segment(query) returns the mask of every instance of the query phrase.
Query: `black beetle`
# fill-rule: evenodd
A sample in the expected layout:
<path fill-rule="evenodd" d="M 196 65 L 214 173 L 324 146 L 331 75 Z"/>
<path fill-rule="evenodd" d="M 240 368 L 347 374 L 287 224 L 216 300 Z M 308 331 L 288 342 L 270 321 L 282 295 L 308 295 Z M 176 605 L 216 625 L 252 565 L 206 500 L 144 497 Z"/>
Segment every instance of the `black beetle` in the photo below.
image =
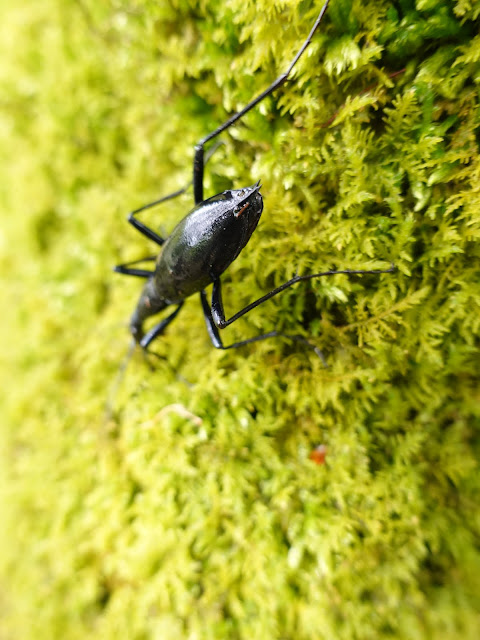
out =
<path fill-rule="evenodd" d="M 221 349 L 233 348 L 275 336 L 282 336 L 308 344 L 324 362 L 320 351 L 300 335 L 288 335 L 274 331 L 228 345 L 222 343 L 219 331 L 270 298 L 296 283 L 305 280 L 333 274 L 374 274 L 391 272 L 394 267 L 382 270 L 350 270 L 332 271 L 295 277 L 245 307 L 227 320 L 223 308 L 220 277 L 248 242 L 259 221 L 263 208 L 263 201 L 260 191 L 260 182 L 238 190 L 228 190 L 203 201 L 203 181 L 204 165 L 216 146 L 204 157 L 204 145 L 226 130 L 267 96 L 284 84 L 294 66 L 307 47 L 320 23 L 329 3 L 327 0 L 323 6 L 308 36 L 285 72 L 278 77 L 268 88 L 198 143 L 195 148 L 193 171 L 193 187 L 196 206 L 175 228 L 168 238 L 163 238 L 136 218 L 139 212 L 182 194 L 190 185 L 130 213 L 128 220 L 136 229 L 163 248 L 158 256 L 116 266 L 114 271 L 148 279 L 130 321 L 130 329 L 135 341 L 145 350 L 162 333 L 179 312 L 186 298 L 199 291 L 209 335 L 215 347 Z M 143 330 L 144 320 L 171 305 L 177 305 L 174 311 L 145 334 Z M 147 260 L 155 260 L 155 267 L 153 271 L 131 266 Z M 210 306 L 204 289 L 213 282 L 212 302 Z"/>

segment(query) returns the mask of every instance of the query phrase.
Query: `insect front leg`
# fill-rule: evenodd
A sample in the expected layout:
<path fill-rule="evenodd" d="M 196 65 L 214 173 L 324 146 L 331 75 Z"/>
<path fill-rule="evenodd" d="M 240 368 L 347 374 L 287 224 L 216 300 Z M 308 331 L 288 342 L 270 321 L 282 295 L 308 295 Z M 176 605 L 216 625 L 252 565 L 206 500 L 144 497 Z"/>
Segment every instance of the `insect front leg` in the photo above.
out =
<path fill-rule="evenodd" d="M 195 148 L 193 167 L 193 183 L 195 203 L 196 205 L 204 200 L 203 193 L 204 155 L 204 145 L 219 135 L 226 130 L 264 99 L 285 83 L 295 65 L 311 41 L 328 7 L 329 0 L 326 0 L 309 34 L 288 67 L 286 71 L 278 76 L 272 83 L 272 84 L 251 101 L 242 109 L 233 115 L 217 128 L 199 141 Z"/>
<path fill-rule="evenodd" d="M 236 313 L 227 320 L 224 312 L 220 279 L 215 280 L 213 284 L 212 299 L 212 313 L 215 324 L 221 329 L 228 326 L 247 313 L 283 291 L 299 282 L 321 277 L 326 276 L 343 274 L 356 275 L 391 273 L 396 267 L 392 264 L 388 269 L 378 270 L 334 270 L 294 277 L 248 305 Z"/>
<path fill-rule="evenodd" d="M 219 333 L 218 328 L 213 318 L 212 313 L 207 297 L 206 293 L 203 289 L 200 293 L 203 310 L 208 332 L 214 347 L 220 349 L 228 349 L 242 346 L 268 338 L 284 335 L 274 331 L 228 345 L 224 345 Z"/>
<path fill-rule="evenodd" d="M 202 304 L 207 325 L 212 341 L 217 348 L 230 348 L 215 345 L 215 340 L 221 342 L 218 332 L 218 328 L 222 329 L 228 326 L 247 313 L 283 291 L 299 282 L 330 275 L 346 274 L 354 275 L 390 273 L 396 269 L 392 263 L 388 269 L 378 270 L 332 270 L 324 272 L 294 277 L 243 308 L 228 319 L 226 319 L 223 303 L 220 278 L 214 281 L 212 295 L 212 308 L 208 306 L 205 293 L 202 291 Z M 239 346 L 272 337 L 279 336 L 287 337 L 292 340 L 302 342 L 314 350 L 326 366 L 325 360 L 321 351 L 302 336 L 285 334 L 274 331 L 230 346 Z"/>
<path fill-rule="evenodd" d="M 315 351 L 316 355 L 321 359 L 324 366 L 327 366 L 325 359 L 321 351 L 302 336 L 295 334 L 286 334 L 277 331 L 273 331 L 227 345 L 224 345 L 219 333 L 219 329 L 213 316 L 212 311 L 208 303 L 207 296 L 205 291 L 201 291 L 201 301 L 208 332 L 214 347 L 223 350 L 240 347 L 249 344 L 271 338 L 280 337 L 286 338 L 293 341 L 302 343 Z"/>

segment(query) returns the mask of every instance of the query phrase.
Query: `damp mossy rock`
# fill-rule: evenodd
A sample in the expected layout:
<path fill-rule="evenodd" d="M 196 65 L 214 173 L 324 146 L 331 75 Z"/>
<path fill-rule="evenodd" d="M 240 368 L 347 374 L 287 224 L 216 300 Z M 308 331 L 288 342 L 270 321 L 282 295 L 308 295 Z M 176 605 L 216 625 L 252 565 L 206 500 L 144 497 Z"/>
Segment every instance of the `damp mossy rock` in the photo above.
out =
<path fill-rule="evenodd" d="M 292 276 L 334 269 L 396 269 L 383 275 L 337 276 L 300 283 L 247 314 L 221 333 L 226 344 L 274 330 L 307 338 L 324 353 L 327 368 L 312 350 L 280 337 L 224 352 L 211 347 L 197 294 L 190 298 L 146 361 L 137 350 L 119 377 L 129 344 L 128 321 L 140 293 L 141 281 L 112 273 L 112 265 L 154 254 L 156 247 L 125 222 L 127 212 L 184 186 L 191 178 L 194 144 L 267 87 L 290 63 L 323 4 L 312 0 L 109 0 L 18 0 L 1 4 L 0 127 L 1 394 L 0 633 L 1 639 L 266 640 L 477 639 L 480 626 L 480 475 L 478 471 L 480 411 L 480 3 L 476 0 L 332 0 L 321 26 L 286 84 L 224 134 L 205 171 L 205 196 L 262 181 L 265 210 L 251 241 L 222 277 L 227 317 Z M 164 235 L 193 207 L 192 191 L 144 213 L 143 221 Z"/>

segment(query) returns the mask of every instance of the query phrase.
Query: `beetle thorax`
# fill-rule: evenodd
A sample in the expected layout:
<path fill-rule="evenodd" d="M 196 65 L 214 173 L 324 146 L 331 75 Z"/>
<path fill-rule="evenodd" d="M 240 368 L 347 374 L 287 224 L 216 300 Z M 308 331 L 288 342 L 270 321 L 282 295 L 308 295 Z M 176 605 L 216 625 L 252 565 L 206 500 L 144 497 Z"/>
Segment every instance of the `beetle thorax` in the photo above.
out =
<path fill-rule="evenodd" d="M 154 279 L 158 293 L 170 301 L 175 302 L 203 289 L 221 275 L 230 264 L 235 260 L 250 238 L 258 223 L 263 209 L 263 200 L 259 191 L 260 185 L 258 184 L 243 189 L 226 191 L 204 201 L 195 207 L 177 226 L 167 240 L 158 259 Z"/>

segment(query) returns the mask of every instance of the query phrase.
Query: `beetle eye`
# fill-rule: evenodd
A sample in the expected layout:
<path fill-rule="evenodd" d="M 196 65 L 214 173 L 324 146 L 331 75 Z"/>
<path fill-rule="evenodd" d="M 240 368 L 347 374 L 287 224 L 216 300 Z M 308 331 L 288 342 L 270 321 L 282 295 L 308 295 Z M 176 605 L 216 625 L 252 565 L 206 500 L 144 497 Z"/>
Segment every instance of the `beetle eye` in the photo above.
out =
<path fill-rule="evenodd" d="M 229 199 L 228 200 L 232 199 L 232 194 L 231 190 L 228 190 L 224 192 L 225 199 Z"/>

